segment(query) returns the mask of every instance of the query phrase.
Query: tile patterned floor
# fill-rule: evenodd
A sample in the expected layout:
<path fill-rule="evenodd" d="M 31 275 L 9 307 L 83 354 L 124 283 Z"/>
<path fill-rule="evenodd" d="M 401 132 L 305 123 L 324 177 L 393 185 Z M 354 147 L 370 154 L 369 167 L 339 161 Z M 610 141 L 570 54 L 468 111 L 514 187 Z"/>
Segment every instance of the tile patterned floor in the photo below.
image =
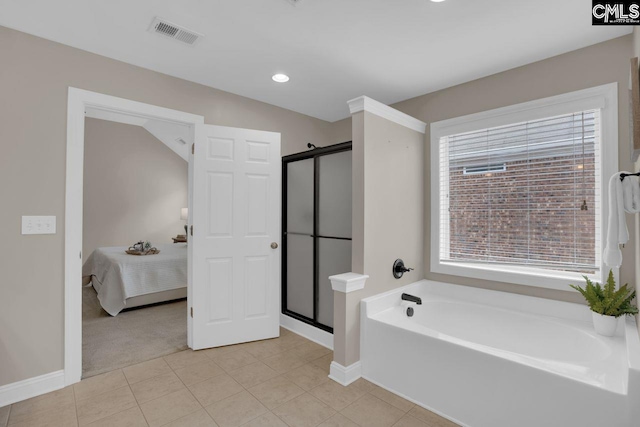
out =
<path fill-rule="evenodd" d="M 330 350 L 283 329 L 280 338 L 195 352 L 188 350 L 86 379 L 75 385 L 0 409 L 0 427 L 114 426 L 228 427 L 244 426 L 251 427 L 348 427 L 352 426 L 375 427 L 456 427 L 452 423 L 362 379 L 344 388 L 328 378 L 329 366 L 333 356 Z"/>

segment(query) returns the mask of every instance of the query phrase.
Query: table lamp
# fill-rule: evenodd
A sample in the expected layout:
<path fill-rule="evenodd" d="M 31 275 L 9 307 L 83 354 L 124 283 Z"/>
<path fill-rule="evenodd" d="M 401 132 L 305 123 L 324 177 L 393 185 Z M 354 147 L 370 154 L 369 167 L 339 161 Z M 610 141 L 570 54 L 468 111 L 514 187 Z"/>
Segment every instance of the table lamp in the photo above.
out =
<path fill-rule="evenodd" d="M 188 221 L 188 208 L 181 208 L 181 212 L 180 219 L 185 221 L 184 229 L 185 231 L 185 237 L 187 234 L 188 227 L 186 222 Z"/>

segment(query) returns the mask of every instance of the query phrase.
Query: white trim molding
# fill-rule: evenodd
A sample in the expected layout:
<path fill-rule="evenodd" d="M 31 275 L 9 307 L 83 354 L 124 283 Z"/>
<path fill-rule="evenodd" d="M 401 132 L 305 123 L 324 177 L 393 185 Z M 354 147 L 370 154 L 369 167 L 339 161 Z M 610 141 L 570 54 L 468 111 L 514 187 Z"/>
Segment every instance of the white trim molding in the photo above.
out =
<path fill-rule="evenodd" d="M 80 381 L 82 370 L 82 288 L 81 282 L 82 254 L 84 147 L 84 130 L 86 110 L 110 112 L 112 116 L 126 115 L 141 119 L 150 119 L 193 127 L 204 122 L 204 117 L 179 111 L 80 89 L 68 87 L 67 127 L 66 179 L 65 188 L 65 246 L 64 275 L 65 279 L 64 310 L 64 372 L 64 385 L 67 386 Z M 188 344 L 191 345 L 191 318 L 188 316 Z"/>
<path fill-rule="evenodd" d="M 65 375 L 63 370 L 53 372 L 6 385 L 0 387 L 0 408 L 18 402 L 63 388 L 65 385 Z"/>
<path fill-rule="evenodd" d="M 382 103 L 366 96 L 361 96 L 347 102 L 349 106 L 352 115 L 361 111 L 366 111 L 413 130 L 425 134 L 427 124 L 411 116 Z"/>
<path fill-rule="evenodd" d="M 440 170 L 440 139 L 452 135 L 566 114 L 592 109 L 600 109 L 600 139 L 601 173 L 600 182 L 595 184 L 601 188 L 599 239 L 602 247 L 606 241 L 606 235 L 608 216 L 608 181 L 612 174 L 618 171 L 618 97 L 617 82 L 514 105 L 469 115 L 432 123 L 430 127 L 431 159 L 430 169 L 431 173 L 431 244 L 430 271 L 436 273 L 553 289 L 576 292 L 567 286 L 574 281 L 582 281 L 579 273 L 558 272 L 521 266 L 514 268 L 465 263 L 453 263 L 441 261 L 440 252 L 441 233 L 440 226 L 441 217 L 440 200 L 441 183 Z M 602 261 L 601 253 L 596 253 L 596 261 L 600 266 L 601 274 L 609 270 Z M 613 269 L 617 281 L 619 269 Z"/>
<path fill-rule="evenodd" d="M 356 291 L 364 288 L 366 281 L 370 276 L 351 272 L 337 275 L 330 276 L 329 279 L 332 285 L 332 289 L 337 292 L 348 293 Z"/>
<path fill-rule="evenodd" d="M 329 378 L 344 386 L 347 386 L 355 381 L 361 377 L 362 370 L 360 361 L 354 363 L 346 367 L 343 366 L 332 360 L 330 367 L 330 371 Z"/>
<path fill-rule="evenodd" d="M 284 314 L 280 313 L 280 326 L 329 349 L 333 350 L 334 343 L 333 340 L 333 334 L 293 318 Z"/>

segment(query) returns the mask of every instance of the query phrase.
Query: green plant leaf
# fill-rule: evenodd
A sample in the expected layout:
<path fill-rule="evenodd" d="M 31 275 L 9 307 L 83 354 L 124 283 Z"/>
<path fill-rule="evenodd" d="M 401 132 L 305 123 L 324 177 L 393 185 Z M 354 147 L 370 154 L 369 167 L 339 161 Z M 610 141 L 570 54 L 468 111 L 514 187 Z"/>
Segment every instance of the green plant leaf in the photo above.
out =
<path fill-rule="evenodd" d="M 606 284 L 604 290 L 604 294 L 605 298 L 610 298 L 614 295 L 616 285 L 612 270 L 610 270 L 608 275 Z"/>
<path fill-rule="evenodd" d="M 593 283 L 587 276 L 583 276 L 585 280 L 586 284 L 585 288 L 574 285 L 569 286 L 580 292 L 588 304 L 591 310 L 597 313 L 612 316 L 619 317 L 623 315 L 629 315 L 638 314 L 638 308 L 631 304 L 636 296 L 636 291 L 629 288 L 627 283 L 617 290 L 612 270 L 610 270 L 604 287 L 598 282 Z"/>

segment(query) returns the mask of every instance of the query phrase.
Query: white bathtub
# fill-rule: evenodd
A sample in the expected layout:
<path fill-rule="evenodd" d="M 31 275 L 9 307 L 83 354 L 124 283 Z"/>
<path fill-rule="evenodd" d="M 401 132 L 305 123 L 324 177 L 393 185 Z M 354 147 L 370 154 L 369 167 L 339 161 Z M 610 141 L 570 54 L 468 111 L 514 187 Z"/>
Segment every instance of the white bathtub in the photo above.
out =
<path fill-rule="evenodd" d="M 589 427 L 640 427 L 640 341 L 634 319 L 621 320 L 617 335 L 609 339 L 593 332 L 589 310 L 586 306 L 423 280 L 390 292 L 363 299 L 361 307 L 361 361 L 363 377 L 461 425 L 472 427 Z M 422 306 L 400 300 L 403 292 L 422 297 Z M 406 310 L 411 305 L 415 311 L 414 317 L 407 317 Z"/>

